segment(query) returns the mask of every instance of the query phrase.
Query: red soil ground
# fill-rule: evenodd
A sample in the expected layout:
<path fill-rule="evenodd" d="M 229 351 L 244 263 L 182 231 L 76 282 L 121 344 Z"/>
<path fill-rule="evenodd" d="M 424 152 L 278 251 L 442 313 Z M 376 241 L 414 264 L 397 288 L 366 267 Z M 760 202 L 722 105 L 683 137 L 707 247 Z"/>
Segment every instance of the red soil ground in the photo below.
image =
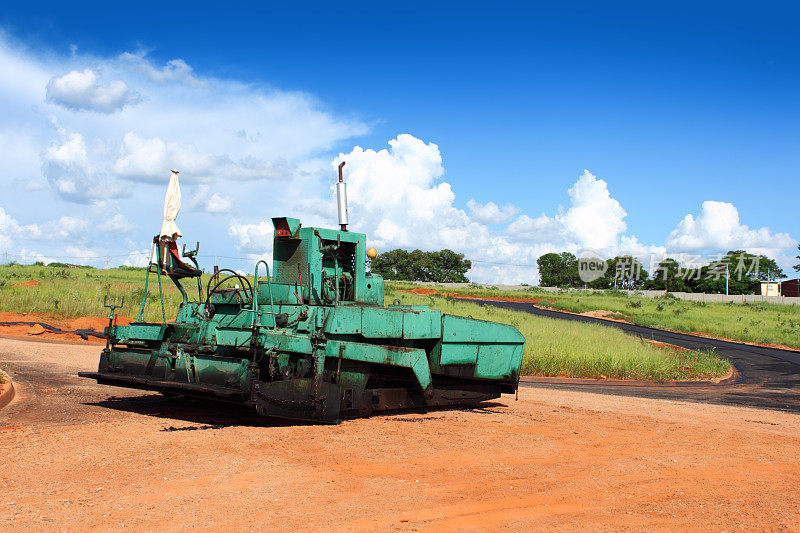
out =
<path fill-rule="evenodd" d="M 419 288 L 403 290 L 398 291 L 408 293 L 427 296 L 435 294 L 440 294 L 443 296 L 452 296 L 453 298 L 467 300 L 481 300 L 502 301 L 513 302 L 534 303 L 538 303 L 543 300 L 540 298 L 525 298 L 503 297 L 479 296 L 475 296 L 451 293 L 444 292 L 440 293 L 437 289 Z"/>
<path fill-rule="evenodd" d="M 76 376 L 77 371 L 95 369 L 100 350 L 93 346 L 71 346 L 0 339 L 0 357 L 21 380 L 17 398 L 0 412 L 0 527 L 3 531 L 248 530 L 311 531 L 799 531 L 800 517 L 797 494 L 800 483 L 800 415 L 777 411 L 523 387 L 517 403 L 511 395 L 478 408 L 401 413 L 343 422 L 337 426 L 271 424 L 252 421 L 216 407 L 168 402 L 149 392 L 101 386 Z"/>

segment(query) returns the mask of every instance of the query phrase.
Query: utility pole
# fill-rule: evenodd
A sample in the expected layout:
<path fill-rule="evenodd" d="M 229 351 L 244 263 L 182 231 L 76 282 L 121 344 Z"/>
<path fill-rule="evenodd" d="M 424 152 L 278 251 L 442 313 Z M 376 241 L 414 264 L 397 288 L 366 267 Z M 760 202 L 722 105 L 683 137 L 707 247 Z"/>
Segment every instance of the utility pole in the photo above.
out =
<path fill-rule="evenodd" d="M 726 296 L 729 295 L 729 265 L 726 261 L 725 265 L 726 267 Z"/>
<path fill-rule="evenodd" d="M 109 264 L 109 260 L 110 258 L 107 254 L 105 257 L 105 268 L 107 271 Z"/>

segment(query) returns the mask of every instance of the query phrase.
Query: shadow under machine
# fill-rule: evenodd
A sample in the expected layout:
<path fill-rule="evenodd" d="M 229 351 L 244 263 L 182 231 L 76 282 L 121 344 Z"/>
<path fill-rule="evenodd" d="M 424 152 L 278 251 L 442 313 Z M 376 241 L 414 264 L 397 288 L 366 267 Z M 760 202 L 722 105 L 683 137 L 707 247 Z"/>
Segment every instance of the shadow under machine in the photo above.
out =
<path fill-rule="evenodd" d="M 140 318 L 126 326 L 114 324 L 113 310 L 97 372 L 83 372 L 79 375 L 106 384 L 241 404 L 264 416 L 334 423 L 340 420 L 395 409 L 476 404 L 517 390 L 525 338 L 512 326 L 449 315 L 425 306 L 395 304 L 384 306 L 383 278 L 367 271 L 366 235 L 347 230 L 346 191 L 340 164 L 338 189 L 339 229 L 304 227 L 297 218 L 273 218 L 274 240 L 272 272 L 264 260 L 257 262 L 252 279 L 230 270 L 220 270 L 203 285 L 194 252 L 179 253 L 174 242 L 154 246 L 156 261 L 151 260 L 147 275 L 167 276 L 179 288 L 184 299 L 174 321 L 146 322 Z M 192 302 L 180 280 L 197 280 L 197 300 Z M 146 287 L 142 310 L 148 297 Z"/>

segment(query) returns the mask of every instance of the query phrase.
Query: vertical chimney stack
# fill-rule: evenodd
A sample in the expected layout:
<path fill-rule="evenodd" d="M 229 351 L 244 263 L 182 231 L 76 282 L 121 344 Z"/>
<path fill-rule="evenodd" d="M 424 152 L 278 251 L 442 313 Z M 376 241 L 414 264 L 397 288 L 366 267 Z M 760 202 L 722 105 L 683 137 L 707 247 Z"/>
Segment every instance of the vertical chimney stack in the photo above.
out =
<path fill-rule="evenodd" d="M 337 185 L 337 193 L 338 215 L 339 224 L 342 231 L 347 231 L 348 219 L 347 197 L 346 186 L 343 180 L 342 170 L 345 163 L 343 160 L 338 167 L 339 175 L 339 179 Z"/>

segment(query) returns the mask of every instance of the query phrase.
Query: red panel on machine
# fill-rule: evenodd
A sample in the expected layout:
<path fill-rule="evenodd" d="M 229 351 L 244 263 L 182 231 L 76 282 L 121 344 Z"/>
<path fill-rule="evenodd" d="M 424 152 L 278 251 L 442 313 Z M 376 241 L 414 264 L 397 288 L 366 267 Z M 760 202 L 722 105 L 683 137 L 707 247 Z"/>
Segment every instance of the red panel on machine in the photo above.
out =
<path fill-rule="evenodd" d="M 278 237 L 291 237 L 291 232 L 288 223 L 286 219 L 277 219 L 275 222 L 275 235 Z"/>

